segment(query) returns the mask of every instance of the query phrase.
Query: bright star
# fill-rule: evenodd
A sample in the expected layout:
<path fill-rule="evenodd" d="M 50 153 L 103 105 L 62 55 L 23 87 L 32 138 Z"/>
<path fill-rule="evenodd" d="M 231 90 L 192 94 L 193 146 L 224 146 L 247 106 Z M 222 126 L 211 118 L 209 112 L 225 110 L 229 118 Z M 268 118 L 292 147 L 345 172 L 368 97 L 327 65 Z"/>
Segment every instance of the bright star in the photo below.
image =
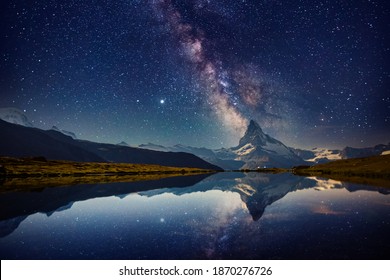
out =
<path fill-rule="evenodd" d="M 162 98 L 160 101 L 160 104 L 164 104 L 165 102 L 164 98 L 163 100 Z"/>

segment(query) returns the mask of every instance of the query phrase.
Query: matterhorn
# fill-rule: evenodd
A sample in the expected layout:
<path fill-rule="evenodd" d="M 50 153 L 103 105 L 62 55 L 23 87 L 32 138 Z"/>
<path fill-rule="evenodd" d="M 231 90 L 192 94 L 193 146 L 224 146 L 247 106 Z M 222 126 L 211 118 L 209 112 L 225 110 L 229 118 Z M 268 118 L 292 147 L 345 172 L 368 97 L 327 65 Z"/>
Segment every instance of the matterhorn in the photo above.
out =
<path fill-rule="evenodd" d="M 237 147 L 230 148 L 230 151 L 236 155 L 235 160 L 243 161 L 245 164 L 240 168 L 245 169 L 249 169 L 270 168 L 274 167 L 289 168 L 297 165 L 304 164 L 304 162 L 302 158 L 295 154 L 293 150 L 285 145 L 281 142 L 266 134 L 263 131 L 257 122 L 251 120 L 243 137 L 241 138 Z"/>

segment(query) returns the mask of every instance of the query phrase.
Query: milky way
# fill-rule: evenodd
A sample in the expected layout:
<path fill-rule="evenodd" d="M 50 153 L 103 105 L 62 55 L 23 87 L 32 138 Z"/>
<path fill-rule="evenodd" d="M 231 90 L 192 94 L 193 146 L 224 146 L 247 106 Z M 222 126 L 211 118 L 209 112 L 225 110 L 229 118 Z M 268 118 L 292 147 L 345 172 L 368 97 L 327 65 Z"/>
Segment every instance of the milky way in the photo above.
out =
<path fill-rule="evenodd" d="M 195 28 L 190 24 L 184 22 L 180 12 L 175 9 L 170 0 L 152 1 L 158 12 L 161 12 L 163 16 L 167 21 L 172 32 L 177 38 L 184 53 L 189 62 L 193 64 L 194 68 L 202 82 L 206 97 L 207 104 L 214 112 L 224 127 L 239 135 L 243 135 L 247 126 L 248 121 L 244 115 L 236 107 L 238 101 L 235 100 L 235 94 L 230 92 L 229 85 L 230 73 L 223 68 L 222 62 L 210 58 L 205 49 L 205 41 L 208 40 L 204 35 L 203 31 Z M 243 90 L 242 93 L 245 101 L 257 104 L 256 96 L 259 94 L 254 87 L 249 90 Z M 244 88 L 240 86 L 240 91 Z"/>
<path fill-rule="evenodd" d="M 0 107 L 15 107 L 23 110 L 35 127 L 48 129 L 55 125 L 62 129 L 74 132 L 79 138 L 102 142 L 118 143 L 124 141 L 132 145 L 150 142 L 165 145 L 182 144 L 217 148 L 235 146 L 250 119 L 255 119 L 267 133 L 291 146 L 309 148 L 317 146 L 322 147 L 368 146 L 388 142 L 390 138 L 390 86 L 389 1 L 341 1 L 300 0 L 282 1 L 248 0 L 239 1 L 223 0 L 109 0 L 23 1 L 2 1 L 0 12 Z"/>
<path fill-rule="evenodd" d="M 286 124 L 279 115 L 283 102 L 270 88 L 269 81 L 260 75 L 255 66 L 248 63 L 239 63 L 237 57 L 231 54 L 227 56 L 217 51 L 228 46 L 221 46 L 217 43 L 201 28 L 186 22 L 171 0 L 155 0 L 150 2 L 154 9 L 157 17 L 166 22 L 168 28 L 179 44 L 179 50 L 183 55 L 187 62 L 191 63 L 194 71 L 202 86 L 201 93 L 205 95 L 204 103 L 214 114 L 218 119 L 220 124 L 236 139 L 242 136 L 248 124 L 249 118 L 257 119 L 266 127 L 276 126 L 280 127 Z M 202 1 L 190 2 L 190 6 L 193 10 L 202 3 Z M 272 110 L 272 103 L 277 103 L 276 110 Z"/>

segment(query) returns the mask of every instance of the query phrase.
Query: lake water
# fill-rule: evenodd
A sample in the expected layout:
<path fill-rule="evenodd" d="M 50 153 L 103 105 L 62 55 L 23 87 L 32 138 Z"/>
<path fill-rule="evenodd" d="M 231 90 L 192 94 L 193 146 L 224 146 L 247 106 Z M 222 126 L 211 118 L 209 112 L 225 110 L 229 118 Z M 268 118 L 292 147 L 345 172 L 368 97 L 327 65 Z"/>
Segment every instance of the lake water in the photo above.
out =
<path fill-rule="evenodd" d="M 390 189 L 344 183 L 332 180 L 300 177 L 289 174 L 220 173 L 213 175 L 189 176 L 150 181 L 47 188 L 39 192 L 20 192 L 0 194 L 0 259 L 390 259 Z"/>

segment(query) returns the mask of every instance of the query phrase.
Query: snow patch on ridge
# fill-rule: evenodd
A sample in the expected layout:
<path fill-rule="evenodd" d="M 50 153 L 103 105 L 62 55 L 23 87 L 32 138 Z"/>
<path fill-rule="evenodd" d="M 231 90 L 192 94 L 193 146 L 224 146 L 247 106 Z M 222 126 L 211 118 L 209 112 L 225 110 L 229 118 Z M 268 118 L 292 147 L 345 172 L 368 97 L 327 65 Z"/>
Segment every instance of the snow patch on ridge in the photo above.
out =
<path fill-rule="evenodd" d="M 308 159 L 305 161 L 316 163 L 322 160 L 326 159 L 330 161 L 338 160 L 342 158 L 340 154 L 340 151 L 336 150 L 332 150 L 323 148 L 315 148 L 311 150 L 314 152 L 315 156 L 314 158 Z"/>
<path fill-rule="evenodd" d="M 241 156 L 246 155 L 250 153 L 256 149 L 257 148 L 250 143 L 249 143 L 236 150 L 235 153 L 239 156 Z"/>

